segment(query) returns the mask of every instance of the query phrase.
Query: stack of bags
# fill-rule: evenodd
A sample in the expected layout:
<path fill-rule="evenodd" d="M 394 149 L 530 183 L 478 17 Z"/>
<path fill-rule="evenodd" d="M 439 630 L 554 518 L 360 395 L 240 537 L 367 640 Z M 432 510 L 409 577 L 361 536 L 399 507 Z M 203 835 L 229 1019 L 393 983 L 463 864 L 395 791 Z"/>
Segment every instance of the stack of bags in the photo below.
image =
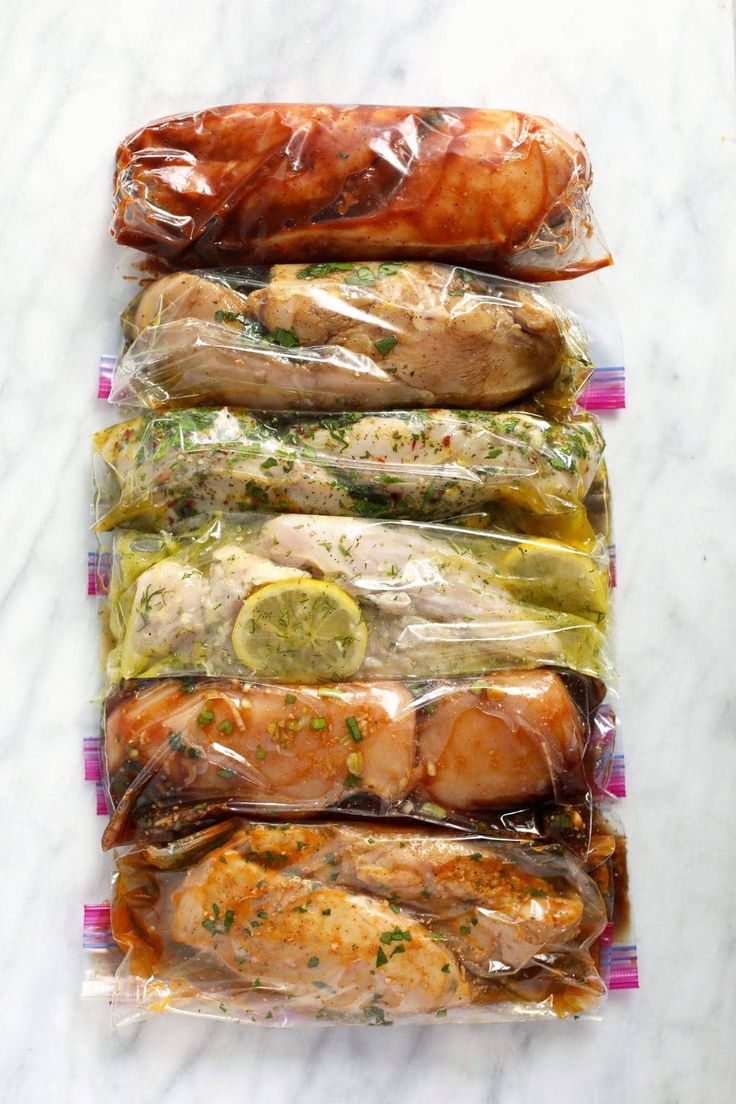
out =
<path fill-rule="evenodd" d="M 473 1021 L 595 1013 L 612 981 L 610 945 L 614 908 L 624 889 L 621 838 L 608 804 L 614 728 L 610 703 L 610 513 L 600 425 L 577 404 L 593 372 L 582 329 L 536 281 L 572 277 L 607 264 L 588 206 L 589 165 L 581 141 L 541 118 L 479 110 L 249 105 L 166 119 L 131 135 L 117 151 L 115 238 L 165 262 L 123 313 L 124 349 L 110 380 L 110 396 L 130 418 L 95 435 L 96 530 L 112 536 L 106 592 L 106 672 L 101 748 L 108 820 L 102 844 L 117 854 L 110 932 L 89 932 L 97 948 L 91 988 L 100 993 L 107 977 L 120 1021 L 165 1008 L 265 1024 Z"/>

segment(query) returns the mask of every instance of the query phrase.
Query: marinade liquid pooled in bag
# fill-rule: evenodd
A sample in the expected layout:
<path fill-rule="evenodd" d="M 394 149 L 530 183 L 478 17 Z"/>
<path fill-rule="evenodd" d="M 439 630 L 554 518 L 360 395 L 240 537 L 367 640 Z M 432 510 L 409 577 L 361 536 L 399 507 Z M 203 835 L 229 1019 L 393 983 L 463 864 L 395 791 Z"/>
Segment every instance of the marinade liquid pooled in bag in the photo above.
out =
<path fill-rule="evenodd" d="M 252 414 L 226 408 L 198 408 L 147 415 L 99 431 L 96 435 L 99 531 L 122 526 L 157 531 L 198 515 L 256 510 L 438 521 L 480 511 L 501 528 L 586 542 L 594 535 L 583 504 L 600 464 L 604 441 L 597 423 L 590 415 L 560 423 L 522 412 L 397 411 L 389 413 L 309 416 Z"/>
<path fill-rule="evenodd" d="M 254 825 L 234 820 L 165 847 L 133 852 L 118 860 L 112 915 L 112 934 L 126 957 L 117 972 L 113 1002 L 121 1020 L 156 1011 L 183 1011 L 279 1026 L 320 1021 L 335 1024 L 456 1021 L 471 1022 L 594 1012 L 606 991 L 597 966 L 598 940 L 606 925 L 606 908 L 597 886 L 572 857 L 554 849 L 488 841 L 482 837 L 365 825 Z"/>
<path fill-rule="evenodd" d="M 216 518 L 192 533 L 148 535 L 118 530 L 114 537 L 108 611 L 112 645 L 107 670 L 111 680 L 190 673 L 310 684 L 357 679 L 432 678 L 482 674 L 505 667 L 559 666 L 606 680 L 612 669 L 604 632 L 608 606 L 608 557 L 602 539 L 586 551 L 556 541 L 428 524 L 289 514 L 270 516 L 254 514 L 236 522 Z"/>
<path fill-rule="evenodd" d="M 183 678 L 125 682 L 107 698 L 103 711 L 103 759 L 110 818 L 102 843 L 105 848 L 132 842 L 165 841 L 231 814 L 270 819 L 310 817 L 326 812 L 414 818 L 532 839 L 558 835 L 581 852 L 588 848 L 590 782 L 598 767 L 592 721 L 603 690 L 601 683 L 544 670 L 502 671 L 477 679 L 421 682 L 350 682 L 321 686 L 245 682 L 239 679 Z"/>

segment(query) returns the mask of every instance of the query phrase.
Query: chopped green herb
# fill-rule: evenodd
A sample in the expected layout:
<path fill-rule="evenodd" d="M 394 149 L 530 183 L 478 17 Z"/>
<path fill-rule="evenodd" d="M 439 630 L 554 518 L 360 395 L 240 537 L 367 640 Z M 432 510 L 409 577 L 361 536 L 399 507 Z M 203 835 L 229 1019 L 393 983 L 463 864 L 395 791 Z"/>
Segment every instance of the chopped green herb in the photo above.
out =
<path fill-rule="evenodd" d="M 376 276 L 370 267 L 366 265 L 359 265 L 345 278 L 345 283 L 349 285 L 368 286 L 375 282 Z"/>
<path fill-rule="evenodd" d="M 354 789 L 360 787 L 362 783 L 361 778 L 348 772 L 344 780 L 345 787 L 349 789 Z"/>
<path fill-rule="evenodd" d="M 346 727 L 353 741 L 357 743 L 362 741 L 362 735 L 357 720 L 352 715 L 345 720 Z"/>
<path fill-rule="evenodd" d="M 272 338 L 282 347 L 287 348 L 291 348 L 299 344 L 298 337 L 294 331 L 278 327 L 273 331 Z"/>
<path fill-rule="evenodd" d="M 286 704 L 291 704 L 295 703 L 297 699 L 296 695 L 292 693 L 288 693 L 285 698 Z"/>
<path fill-rule="evenodd" d="M 376 959 L 376 966 L 380 967 L 384 965 L 389 961 L 382 947 L 379 946 Z"/>
<path fill-rule="evenodd" d="M 376 1025 L 385 1026 L 393 1025 L 393 1021 L 387 1020 L 383 1009 L 374 1004 L 372 1005 L 367 1005 L 363 1010 L 364 1017 Z"/>
<path fill-rule="evenodd" d="M 210 710 L 204 710 L 198 715 L 197 722 L 201 727 L 205 727 L 213 721 L 214 717 L 214 713 Z"/>
<path fill-rule="evenodd" d="M 169 737 L 169 744 L 172 749 L 176 751 L 183 751 L 186 745 L 183 737 L 180 732 L 172 732 Z"/>
<path fill-rule="evenodd" d="M 322 717 L 312 718 L 311 724 L 311 728 L 316 731 L 323 730 L 327 726 L 327 722 L 325 718 Z"/>
<path fill-rule="evenodd" d="M 232 778 L 236 773 L 233 769 L 227 768 L 222 767 L 217 769 L 216 774 L 220 777 L 226 779 Z"/>
<path fill-rule="evenodd" d="M 403 262 L 383 262 L 378 266 L 377 275 L 380 278 L 395 274 L 403 264 Z"/>
<path fill-rule="evenodd" d="M 374 342 L 375 347 L 382 357 L 386 357 L 398 343 L 398 340 L 393 334 L 384 338 L 380 338 Z"/>
<path fill-rule="evenodd" d="M 441 972 L 445 973 L 449 973 L 450 969 L 450 965 L 451 964 L 447 963 L 441 967 Z"/>
<path fill-rule="evenodd" d="M 355 265 L 351 262 L 328 262 L 312 264 L 301 270 L 297 274 L 297 278 L 302 279 L 312 279 L 324 277 L 338 271 L 351 271 Z"/>
<path fill-rule="evenodd" d="M 391 931 L 383 932 L 380 936 L 380 942 L 386 945 L 389 945 L 394 942 L 411 941 L 411 934 L 407 931 L 403 931 L 397 926 Z"/>
<path fill-rule="evenodd" d="M 273 457 L 268 457 L 261 465 L 261 469 L 268 469 L 277 465 L 278 461 Z"/>
<path fill-rule="evenodd" d="M 233 729 L 233 725 L 231 721 L 227 720 L 223 720 L 217 727 L 219 731 L 223 733 L 228 734 L 232 733 Z"/>
<path fill-rule="evenodd" d="M 164 596 L 167 589 L 162 587 L 152 591 L 149 584 L 144 590 L 138 607 L 138 611 L 141 617 L 142 625 L 145 626 L 149 624 L 151 612 L 157 609 L 161 609 L 166 603 Z M 153 601 L 156 597 L 160 598 L 159 604 L 154 606 Z"/>
<path fill-rule="evenodd" d="M 422 815 L 438 819 L 444 819 L 447 814 L 447 810 L 443 807 L 430 802 L 426 802 L 421 806 L 420 811 Z"/>
<path fill-rule="evenodd" d="M 442 1008 L 438 1010 L 437 1009 L 436 1016 L 437 1018 L 441 1018 L 446 1016 L 447 1014 L 447 1008 Z"/>
<path fill-rule="evenodd" d="M 309 969 L 316 968 L 319 964 L 319 959 L 316 955 L 309 958 L 307 965 Z"/>
<path fill-rule="evenodd" d="M 347 764 L 349 772 L 355 776 L 360 777 L 363 767 L 363 757 L 359 752 L 354 752 L 347 756 Z"/>

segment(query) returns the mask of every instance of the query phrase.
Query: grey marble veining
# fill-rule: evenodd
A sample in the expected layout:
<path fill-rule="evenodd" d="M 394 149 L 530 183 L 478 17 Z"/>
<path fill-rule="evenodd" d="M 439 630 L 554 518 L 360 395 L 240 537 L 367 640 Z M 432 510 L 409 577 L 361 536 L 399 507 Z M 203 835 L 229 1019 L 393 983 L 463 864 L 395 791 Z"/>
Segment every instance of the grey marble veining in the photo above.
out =
<path fill-rule="evenodd" d="M 0 52 L 1 213 L 0 392 L 3 539 L 1 609 L 3 687 L 0 824 L 4 847 L 0 1098 L 24 1103 L 136 1101 L 164 1104 L 220 1099 L 309 1104 L 329 1099 L 418 1104 L 577 1100 L 592 1104 L 714 1104 L 731 1099 L 734 1076 L 734 769 L 736 765 L 735 619 L 734 298 L 736 270 L 733 15 L 726 0 L 621 0 L 616 4 L 415 0 L 211 0 L 205 3 L 130 0 L 125 6 L 37 1 L 2 7 Z M 618 637 L 630 797 L 625 806 L 643 990 L 611 997 L 602 1022 L 414 1029 L 261 1032 L 171 1017 L 112 1034 L 106 1006 L 79 1001 L 81 902 L 105 896 L 107 873 L 91 789 L 81 781 L 81 741 L 99 683 L 95 608 L 84 596 L 90 431 L 110 418 L 94 398 L 96 357 L 115 346 L 115 320 L 108 306 L 115 250 L 107 235 L 112 160 L 116 141 L 135 126 L 172 111 L 250 99 L 452 103 L 519 107 L 551 115 L 586 135 L 596 169 L 595 204 L 618 264 L 609 278 L 627 343 L 629 411 L 606 421 L 616 505 L 619 556 Z"/>

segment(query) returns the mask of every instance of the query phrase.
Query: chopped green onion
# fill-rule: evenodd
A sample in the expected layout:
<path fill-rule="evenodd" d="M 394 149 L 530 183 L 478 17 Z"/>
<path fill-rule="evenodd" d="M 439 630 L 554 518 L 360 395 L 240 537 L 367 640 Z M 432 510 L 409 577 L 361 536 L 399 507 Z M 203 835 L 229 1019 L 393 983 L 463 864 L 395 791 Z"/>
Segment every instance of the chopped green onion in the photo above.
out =
<path fill-rule="evenodd" d="M 351 716 L 347 718 L 345 723 L 348 731 L 353 741 L 357 743 L 362 741 L 362 735 L 358 723 L 355 718 L 356 717 Z"/>

